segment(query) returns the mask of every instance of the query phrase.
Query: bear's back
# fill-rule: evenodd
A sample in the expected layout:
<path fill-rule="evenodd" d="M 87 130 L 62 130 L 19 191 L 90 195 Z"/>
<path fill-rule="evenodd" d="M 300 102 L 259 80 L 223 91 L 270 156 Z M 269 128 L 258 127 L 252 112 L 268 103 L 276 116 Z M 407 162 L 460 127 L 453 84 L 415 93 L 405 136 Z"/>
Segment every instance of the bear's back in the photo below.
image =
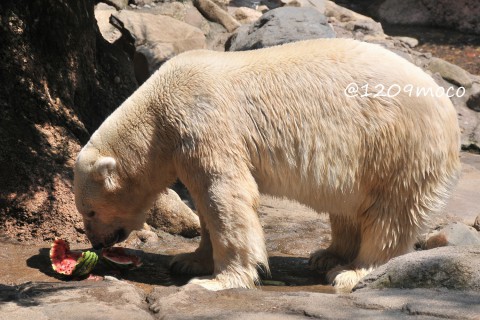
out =
<path fill-rule="evenodd" d="M 363 96 L 361 91 L 351 98 L 345 90 L 353 83 L 361 90 L 367 85 L 370 94 L 378 93 L 379 85 L 387 89 L 391 87 L 439 88 L 431 77 L 403 58 L 379 46 L 348 39 L 317 39 L 251 51 L 222 53 L 203 50 L 187 52 L 172 59 L 162 68 L 159 76 L 163 78 L 167 75 L 181 89 L 172 91 L 176 100 L 185 104 L 175 106 L 188 116 L 181 121 L 187 129 L 186 135 L 196 134 L 183 141 L 195 141 L 200 136 L 208 136 L 208 140 L 220 139 L 218 145 L 236 149 L 245 148 L 261 189 L 278 196 L 292 191 L 291 185 L 298 186 L 296 199 L 311 205 L 310 199 L 317 197 L 313 193 L 333 196 L 360 191 L 364 194 L 354 199 L 361 201 L 364 196 L 376 188 L 394 194 L 403 192 L 401 184 L 410 187 L 432 172 L 439 170 L 453 178 L 458 170 L 459 131 L 455 111 L 448 97 L 410 95 L 403 90 L 394 96 Z M 336 201 L 336 210 L 342 209 Z M 370 185 L 367 189 L 359 185 Z"/>

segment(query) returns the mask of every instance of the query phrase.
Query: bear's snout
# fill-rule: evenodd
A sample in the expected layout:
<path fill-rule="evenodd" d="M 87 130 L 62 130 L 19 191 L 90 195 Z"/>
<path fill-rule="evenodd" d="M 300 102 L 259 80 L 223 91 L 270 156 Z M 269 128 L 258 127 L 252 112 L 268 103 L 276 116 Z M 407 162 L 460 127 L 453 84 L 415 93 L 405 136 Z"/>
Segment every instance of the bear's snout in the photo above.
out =
<path fill-rule="evenodd" d="M 93 247 L 96 251 L 98 249 L 111 247 L 117 243 L 121 242 L 127 238 L 127 233 L 124 228 L 119 228 L 121 229 L 118 229 L 114 232 L 110 234 L 101 241 L 99 242 L 91 241 Z"/>
<path fill-rule="evenodd" d="M 129 233 L 122 227 L 118 228 L 113 231 L 108 232 L 108 226 L 101 224 L 93 224 L 92 221 L 84 220 L 84 227 L 87 237 L 92 245 L 93 249 L 97 250 L 110 247 L 118 243 L 123 241 L 127 238 Z"/>

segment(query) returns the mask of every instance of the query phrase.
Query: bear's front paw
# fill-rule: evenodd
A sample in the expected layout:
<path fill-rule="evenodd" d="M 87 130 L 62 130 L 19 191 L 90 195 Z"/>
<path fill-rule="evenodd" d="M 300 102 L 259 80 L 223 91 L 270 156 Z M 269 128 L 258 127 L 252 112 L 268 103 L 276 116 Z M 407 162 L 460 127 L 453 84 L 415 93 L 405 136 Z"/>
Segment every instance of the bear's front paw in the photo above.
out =
<path fill-rule="evenodd" d="M 343 266 L 339 266 L 327 272 L 327 279 L 338 291 L 345 292 L 350 292 L 361 279 L 371 272 L 374 268 L 363 268 L 353 269 Z"/>
<path fill-rule="evenodd" d="M 218 280 L 213 277 L 201 277 L 197 278 L 194 278 L 189 281 L 187 285 L 198 285 L 208 290 L 213 291 L 218 291 L 222 290 L 229 289 L 228 283 L 223 282 Z"/>
<path fill-rule="evenodd" d="M 180 254 L 175 256 L 170 263 L 170 270 L 174 273 L 178 274 L 199 275 L 208 275 L 213 273 L 213 261 L 195 252 L 188 253 Z"/>
<path fill-rule="evenodd" d="M 332 253 L 327 249 L 321 249 L 311 254 L 309 261 L 309 265 L 310 269 L 323 273 L 327 272 L 335 267 L 344 263 L 344 261 L 336 255 Z"/>
<path fill-rule="evenodd" d="M 201 286 L 207 290 L 216 291 L 235 288 L 255 288 L 256 276 L 257 278 L 256 272 L 253 274 L 245 273 L 225 272 L 219 274 L 215 276 L 209 276 L 194 278 L 190 280 L 188 284 L 193 284 Z"/>

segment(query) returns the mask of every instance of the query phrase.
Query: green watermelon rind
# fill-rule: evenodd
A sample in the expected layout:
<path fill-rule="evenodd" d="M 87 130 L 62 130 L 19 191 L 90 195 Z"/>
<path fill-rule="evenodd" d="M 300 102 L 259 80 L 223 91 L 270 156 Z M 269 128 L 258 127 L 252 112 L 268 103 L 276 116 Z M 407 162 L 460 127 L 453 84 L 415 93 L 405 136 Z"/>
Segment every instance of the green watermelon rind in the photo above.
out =
<path fill-rule="evenodd" d="M 98 261 L 98 256 L 95 252 L 88 251 L 84 252 L 83 252 L 81 257 L 77 260 L 77 264 L 75 268 L 72 273 L 73 276 L 82 276 L 87 275 L 93 270 L 96 265 Z"/>

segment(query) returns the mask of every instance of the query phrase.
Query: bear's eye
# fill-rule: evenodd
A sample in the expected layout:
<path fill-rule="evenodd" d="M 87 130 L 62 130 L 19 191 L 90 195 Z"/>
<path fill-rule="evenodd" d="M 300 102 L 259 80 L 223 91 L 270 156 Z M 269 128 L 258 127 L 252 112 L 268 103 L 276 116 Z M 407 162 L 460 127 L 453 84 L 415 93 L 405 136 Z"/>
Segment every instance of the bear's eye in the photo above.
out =
<path fill-rule="evenodd" d="M 94 217 L 95 215 L 95 211 L 91 211 L 87 213 L 86 216 L 90 218 Z"/>

